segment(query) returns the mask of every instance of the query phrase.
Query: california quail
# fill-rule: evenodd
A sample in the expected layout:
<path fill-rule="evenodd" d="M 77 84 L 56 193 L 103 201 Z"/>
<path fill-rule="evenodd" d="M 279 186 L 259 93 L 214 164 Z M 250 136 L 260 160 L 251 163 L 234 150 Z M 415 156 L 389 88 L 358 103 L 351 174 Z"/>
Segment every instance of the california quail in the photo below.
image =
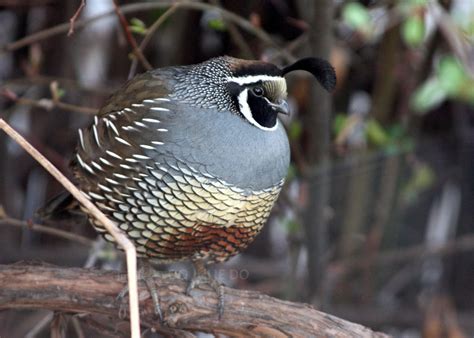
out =
<path fill-rule="evenodd" d="M 335 73 L 326 61 L 315 58 L 303 59 L 282 70 L 271 63 L 242 60 L 225 56 L 212 59 L 196 65 L 156 69 L 137 76 L 115 93 L 100 111 L 89 128 L 79 130 L 79 142 L 73 163 L 74 175 L 81 190 L 135 242 L 138 255 L 162 262 L 172 262 L 186 258 L 201 263 L 199 270 L 206 264 L 225 261 L 247 247 L 261 230 L 283 185 L 290 159 L 288 140 L 284 129 L 277 117 L 278 113 L 288 114 L 285 74 L 293 70 L 302 69 L 311 72 L 328 91 L 335 86 Z M 100 224 L 91 219 L 96 230 L 102 233 L 107 240 L 114 241 Z"/>

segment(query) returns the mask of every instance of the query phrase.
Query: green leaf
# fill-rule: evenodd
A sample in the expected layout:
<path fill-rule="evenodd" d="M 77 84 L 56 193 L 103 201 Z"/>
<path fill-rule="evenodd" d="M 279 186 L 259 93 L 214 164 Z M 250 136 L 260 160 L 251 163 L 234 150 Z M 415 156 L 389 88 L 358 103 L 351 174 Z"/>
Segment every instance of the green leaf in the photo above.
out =
<path fill-rule="evenodd" d="M 333 124 L 333 131 L 336 136 L 342 131 L 346 124 L 348 119 L 346 115 L 342 114 L 337 114 L 334 119 Z"/>
<path fill-rule="evenodd" d="M 285 225 L 286 228 L 289 234 L 294 234 L 298 233 L 299 229 L 301 229 L 301 224 L 294 220 L 288 220 Z"/>
<path fill-rule="evenodd" d="M 302 126 L 301 122 L 297 120 L 295 120 L 290 124 L 288 132 L 290 141 L 291 140 L 298 140 L 300 137 L 303 129 Z"/>
<path fill-rule="evenodd" d="M 344 21 L 348 26 L 357 30 L 361 30 L 363 31 L 370 27 L 370 16 L 366 8 L 362 5 L 356 2 L 350 2 L 343 8 L 342 17 Z"/>
<path fill-rule="evenodd" d="M 366 128 L 366 135 L 369 142 L 377 146 L 385 146 L 389 143 L 389 139 L 390 139 L 388 134 L 378 122 L 374 119 L 370 119 L 367 121 Z"/>
<path fill-rule="evenodd" d="M 60 99 L 64 97 L 66 93 L 66 90 L 62 88 L 58 87 L 57 92 L 58 98 Z"/>
<path fill-rule="evenodd" d="M 145 35 L 147 31 L 147 29 L 145 23 L 141 20 L 137 18 L 132 18 L 130 21 L 130 25 L 129 27 L 131 31 L 138 34 Z"/>
<path fill-rule="evenodd" d="M 451 56 L 449 56 L 442 58 L 438 66 L 437 73 L 440 83 L 440 84 L 449 95 L 455 95 L 459 93 L 461 89 L 468 79 L 466 75 L 466 72 L 462 66 L 455 58 Z"/>
<path fill-rule="evenodd" d="M 208 26 L 212 29 L 218 31 L 226 31 L 226 27 L 224 22 L 222 19 L 218 18 L 213 18 L 215 19 L 210 19 L 208 22 Z"/>
<path fill-rule="evenodd" d="M 402 36 L 406 44 L 412 47 L 416 47 L 420 46 L 424 39 L 425 35 L 425 26 L 423 18 L 417 15 L 407 17 L 407 20 L 403 23 L 402 30 Z"/>
<path fill-rule="evenodd" d="M 298 170 L 297 169 L 294 164 L 290 164 L 289 168 L 288 169 L 286 180 L 288 182 L 292 181 L 295 177 L 296 178 Z"/>
<path fill-rule="evenodd" d="M 414 110 L 423 113 L 437 106 L 445 100 L 447 96 L 447 92 L 446 91 L 437 78 L 431 78 L 422 85 L 417 89 L 412 97 L 411 104 Z"/>

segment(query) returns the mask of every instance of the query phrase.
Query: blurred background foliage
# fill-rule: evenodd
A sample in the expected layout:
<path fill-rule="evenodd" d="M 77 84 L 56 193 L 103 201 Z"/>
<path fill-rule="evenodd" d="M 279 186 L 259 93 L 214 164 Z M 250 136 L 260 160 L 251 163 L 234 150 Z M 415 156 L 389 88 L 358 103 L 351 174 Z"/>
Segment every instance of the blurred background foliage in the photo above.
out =
<path fill-rule="evenodd" d="M 90 123 L 92 115 L 115 89 L 136 73 L 151 67 L 196 63 L 223 54 L 244 58 L 261 59 L 281 65 L 303 56 L 314 55 L 330 58 L 338 75 L 338 89 L 329 97 L 304 72 L 288 78 L 292 116 L 284 120 L 291 141 L 292 161 L 287 183 L 271 218 L 261 235 L 245 253 L 215 268 L 216 275 L 229 286 L 258 290 L 283 298 L 311 303 L 321 310 L 401 337 L 466 337 L 474 335 L 474 6 L 473 0 L 437 0 L 335 1 L 330 0 L 152 1 L 120 1 L 127 27 L 116 18 L 113 0 L 89 0 L 78 16 L 72 33 L 68 34 L 70 18 L 75 14 L 81 1 L 39 0 L 0 0 L 0 115 L 20 131 L 61 170 L 69 175 L 68 162 L 77 140 L 77 129 Z M 49 224 L 47 230 L 34 224 L 34 212 L 62 188 L 17 146 L 0 133 L 0 263 L 11 263 L 21 260 L 39 260 L 66 266 L 81 266 L 117 269 L 122 266 L 122 255 L 99 240 L 89 225 L 67 222 Z M 51 314 L 45 311 L 8 311 L 0 313 L 0 337 L 47 336 Z M 132 49 L 134 40 L 144 54 Z M 64 231 L 51 233 L 50 228 Z"/>

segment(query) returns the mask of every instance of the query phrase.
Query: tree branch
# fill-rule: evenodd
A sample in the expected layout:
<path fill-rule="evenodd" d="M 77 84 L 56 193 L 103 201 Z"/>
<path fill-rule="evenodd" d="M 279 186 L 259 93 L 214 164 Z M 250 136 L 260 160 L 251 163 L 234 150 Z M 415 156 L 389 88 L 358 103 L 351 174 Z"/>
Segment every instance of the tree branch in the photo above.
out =
<path fill-rule="evenodd" d="M 152 302 L 143 282 L 139 286 L 141 324 L 159 332 L 181 336 L 197 331 L 228 335 L 288 336 L 373 337 L 386 337 L 386 335 L 374 332 L 364 327 L 315 310 L 308 305 L 279 300 L 259 293 L 225 288 L 226 306 L 222 319 L 218 320 L 216 311 L 217 300 L 214 292 L 210 290 L 194 289 L 191 296 L 185 295 L 186 282 L 182 278 L 166 276 L 155 278 L 165 319 L 165 326 L 155 318 Z M 0 309 L 25 308 L 39 308 L 57 311 L 88 313 L 109 316 L 117 327 L 120 302 L 115 298 L 126 283 L 126 275 L 122 273 L 75 268 L 67 269 L 61 267 L 16 264 L 12 265 L 0 265 Z"/>
<path fill-rule="evenodd" d="M 170 1 L 164 1 L 160 2 L 136 3 L 125 5 L 120 7 L 123 14 L 162 8 L 166 8 L 178 4 L 180 8 L 191 9 L 201 11 L 214 10 L 220 13 L 225 19 L 233 22 L 244 30 L 255 36 L 263 42 L 271 46 L 280 51 L 282 56 L 289 62 L 294 62 L 295 58 L 291 53 L 281 48 L 271 37 L 271 36 L 262 29 L 253 25 L 250 21 L 234 13 L 219 7 L 204 3 L 198 2 Z M 48 38 L 68 31 L 70 23 L 64 23 L 59 25 L 46 29 L 30 35 L 11 43 L 0 46 L 0 54 L 6 52 L 10 52 L 34 43 Z M 84 27 L 98 20 L 109 16 L 116 13 L 114 10 L 83 20 L 78 20 L 74 25 L 76 30 Z"/>
<path fill-rule="evenodd" d="M 132 51 L 135 56 L 141 63 L 146 70 L 150 70 L 153 68 L 144 55 L 141 50 L 138 46 L 136 40 L 130 30 L 128 23 L 119 6 L 117 3 L 117 0 L 113 0 L 114 9 L 119 21 L 125 36 L 128 42 L 132 48 Z"/>

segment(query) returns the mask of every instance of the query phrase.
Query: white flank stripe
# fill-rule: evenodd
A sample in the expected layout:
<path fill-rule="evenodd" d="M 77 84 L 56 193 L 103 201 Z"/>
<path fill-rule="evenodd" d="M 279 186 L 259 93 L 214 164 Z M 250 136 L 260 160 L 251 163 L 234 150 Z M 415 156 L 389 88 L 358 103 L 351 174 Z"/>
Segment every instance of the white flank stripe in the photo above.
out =
<path fill-rule="evenodd" d="M 160 141 L 151 141 L 152 144 L 159 145 L 163 145 L 164 143 Z"/>
<path fill-rule="evenodd" d="M 152 123 L 160 123 L 160 120 L 151 118 L 143 118 L 142 121 Z"/>
<path fill-rule="evenodd" d="M 107 160 L 101 157 L 100 156 L 99 161 L 100 161 L 105 164 L 113 167 L 113 164 L 111 163 Z"/>
<path fill-rule="evenodd" d="M 92 125 L 93 129 L 94 138 L 98 146 L 101 147 L 101 146 L 98 134 L 97 127 L 96 125 Z"/>
<path fill-rule="evenodd" d="M 79 163 L 81 166 L 92 174 L 96 174 L 95 173 L 91 167 L 83 161 L 79 154 L 76 154 L 76 158 L 77 158 Z"/>
<path fill-rule="evenodd" d="M 156 149 L 152 146 L 144 144 L 140 144 L 140 148 L 141 147 L 145 149 L 152 150 Z"/>
<path fill-rule="evenodd" d="M 98 186 L 101 190 L 103 190 L 107 192 L 113 192 L 111 189 L 106 186 L 99 183 Z"/>
<path fill-rule="evenodd" d="M 91 161 L 91 164 L 96 168 L 102 171 L 104 171 L 102 167 L 103 166 L 101 166 L 97 163 L 95 161 Z"/>
<path fill-rule="evenodd" d="M 150 109 L 153 111 L 162 111 L 166 112 L 170 111 L 169 109 L 161 107 L 151 107 Z"/>
<path fill-rule="evenodd" d="M 112 121 L 107 121 L 110 123 L 108 124 L 110 127 L 118 137 L 119 133 L 115 125 Z"/>
<path fill-rule="evenodd" d="M 149 157 L 144 155 L 138 154 L 133 154 L 132 156 L 135 158 L 142 160 L 148 160 L 152 158 Z"/>
<path fill-rule="evenodd" d="M 89 192 L 89 195 L 93 198 L 99 200 L 104 200 L 105 198 L 100 195 L 97 194 L 92 192 Z"/>
<path fill-rule="evenodd" d="M 115 139 L 119 142 L 126 145 L 131 146 L 131 144 L 122 138 L 121 138 L 117 136 L 115 136 Z"/>
<path fill-rule="evenodd" d="M 143 123 L 138 121 L 134 121 L 134 124 L 141 127 L 147 128 L 147 126 Z"/>
<path fill-rule="evenodd" d="M 135 107 L 144 107 L 144 105 L 142 104 L 137 104 L 135 103 L 130 106 Z"/>
<path fill-rule="evenodd" d="M 169 102 L 172 100 L 165 98 L 157 98 L 153 100 L 157 101 Z"/>
<path fill-rule="evenodd" d="M 109 178 L 105 178 L 106 181 L 114 185 L 119 185 L 119 182 L 118 182 L 114 180 Z"/>
<path fill-rule="evenodd" d="M 81 147 L 84 151 L 85 149 L 83 137 L 83 133 L 81 129 L 78 130 L 79 136 Z"/>
<path fill-rule="evenodd" d="M 162 128 L 157 129 L 158 132 L 168 132 L 168 129 Z"/>
<path fill-rule="evenodd" d="M 128 177 L 122 174 L 118 173 L 113 173 L 113 177 L 114 176 L 121 179 L 127 179 Z"/>
<path fill-rule="evenodd" d="M 109 150 L 106 150 L 106 153 L 111 156 L 118 159 L 123 160 L 123 158 L 117 154 Z"/>

